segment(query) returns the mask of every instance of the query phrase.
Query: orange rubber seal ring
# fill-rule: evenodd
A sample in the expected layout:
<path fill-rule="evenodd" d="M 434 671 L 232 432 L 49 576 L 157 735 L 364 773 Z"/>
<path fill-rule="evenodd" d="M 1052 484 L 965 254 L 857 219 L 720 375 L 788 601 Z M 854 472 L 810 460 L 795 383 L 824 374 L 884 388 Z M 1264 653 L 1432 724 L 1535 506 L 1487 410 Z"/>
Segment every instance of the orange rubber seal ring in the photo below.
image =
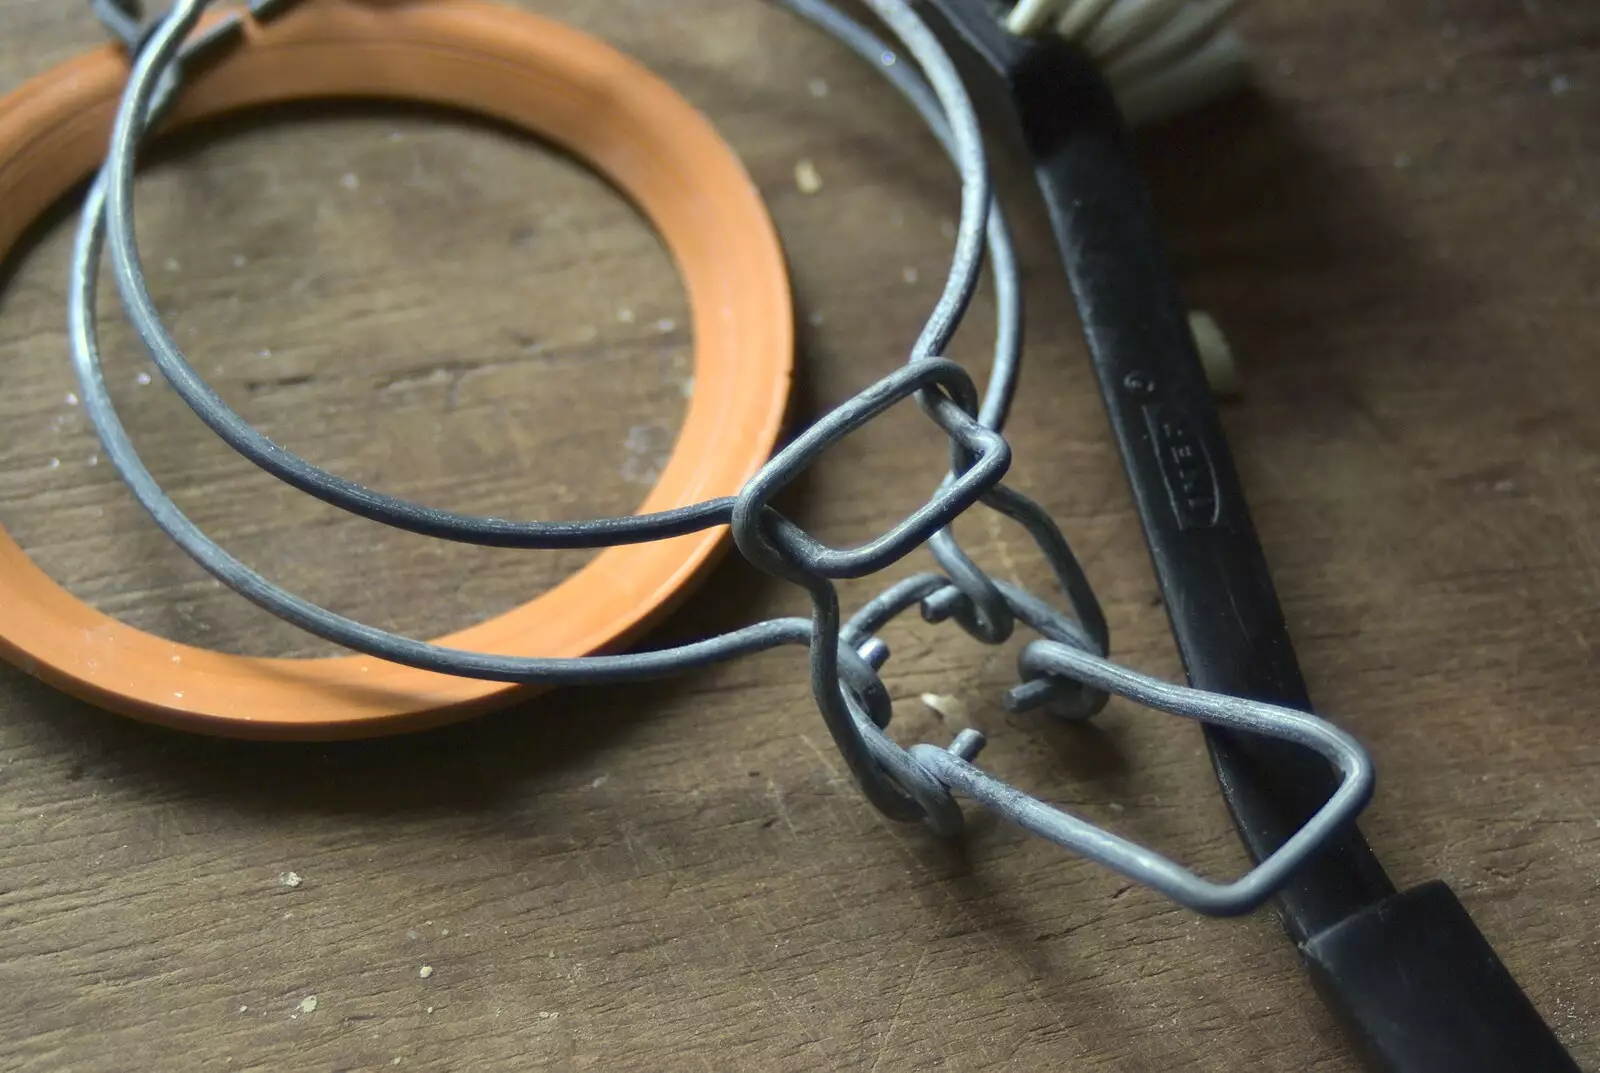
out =
<path fill-rule="evenodd" d="M 747 173 L 707 120 L 657 77 L 617 51 L 569 27 L 505 7 L 468 0 L 411 0 L 387 4 L 317 0 L 264 27 L 249 25 L 244 43 L 193 80 L 172 120 L 176 125 L 258 105 L 313 99 L 392 99 L 446 106 L 503 120 L 564 147 L 613 182 L 653 221 L 680 268 L 692 313 L 695 389 L 676 447 L 640 511 L 660 511 L 735 493 L 768 457 L 775 443 L 787 399 L 793 359 L 793 321 L 785 263 L 773 225 Z M 86 605 L 54 582 L 0 528 L 0 656 L 53 685 L 94 704 L 144 720 L 231 737 L 313 739 L 369 736 L 445 723 L 527 695 L 537 687 L 453 677 L 364 656 L 297 660 L 235 656 L 183 645 L 131 628 Z M 440 644 L 507 655 L 573 657 L 621 647 L 660 618 L 703 576 L 728 536 L 722 528 L 651 543 L 609 548 L 561 584 L 512 611 L 438 640 Z M 100 163 L 126 72 L 124 53 L 110 46 L 62 64 L 0 100 L 0 258 L 30 223 Z"/>

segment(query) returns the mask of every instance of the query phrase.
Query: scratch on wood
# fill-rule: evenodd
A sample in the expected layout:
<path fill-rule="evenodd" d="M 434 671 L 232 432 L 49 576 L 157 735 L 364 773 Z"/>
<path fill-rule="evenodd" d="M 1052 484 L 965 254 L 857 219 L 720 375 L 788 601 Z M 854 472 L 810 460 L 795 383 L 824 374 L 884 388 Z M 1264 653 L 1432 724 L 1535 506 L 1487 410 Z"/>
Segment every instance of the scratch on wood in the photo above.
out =
<path fill-rule="evenodd" d="M 917 978 L 929 955 L 925 952 L 920 955 L 907 976 L 872 1065 L 868 1073 L 876 1073 L 888 1053 L 898 1026 L 907 1000 L 915 984 Z"/>
<path fill-rule="evenodd" d="M 792 820 L 782 791 L 775 780 L 769 779 L 767 783 L 768 793 L 780 818 L 791 834 L 798 836 L 799 833 Z"/>

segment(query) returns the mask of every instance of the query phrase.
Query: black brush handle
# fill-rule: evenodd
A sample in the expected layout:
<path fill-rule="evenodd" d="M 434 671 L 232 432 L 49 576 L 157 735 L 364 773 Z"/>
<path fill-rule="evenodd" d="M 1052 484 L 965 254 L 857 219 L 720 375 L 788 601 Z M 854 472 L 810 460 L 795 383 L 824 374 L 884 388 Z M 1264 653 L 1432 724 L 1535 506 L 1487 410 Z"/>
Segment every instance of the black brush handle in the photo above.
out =
<path fill-rule="evenodd" d="M 1111 93 L 1088 61 L 1069 48 L 1045 46 L 1027 49 L 1009 73 L 1025 139 L 1070 283 L 1187 676 L 1199 688 L 1310 710 L 1310 700 L 1173 276 L 1152 205 Z M 1325 998 L 1350 1029 L 1375 1069 L 1396 1073 L 1577 1073 L 1575 1065 L 1448 888 L 1436 882 L 1399 895 L 1353 823 L 1296 873 L 1276 900 L 1286 928 L 1301 949 Z M 1288 743 L 1206 727 L 1206 741 L 1229 808 L 1251 856 L 1261 860 L 1298 829 L 1335 790 L 1338 775 L 1321 758 Z"/>
<path fill-rule="evenodd" d="M 1311 702 L 1173 276 L 1158 223 L 1114 102 L 1099 75 L 1072 50 L 1039 47 L 1013 75 L 1026 143 L 1082 321 L 1086 339 L 1188 679 L 1197 687 L 1309 711 Z M 1335 790 L 1339 776 L 1320 756 L 1288 743 L 1206 727 L 1206 737 L 1224 794 L 1252 856 L 1262 860 L 1303 825 Z M 1280 897 L 1292 936 L 1299 942 L 1395 890 L 1353 824 L 1299 871 Z"/>

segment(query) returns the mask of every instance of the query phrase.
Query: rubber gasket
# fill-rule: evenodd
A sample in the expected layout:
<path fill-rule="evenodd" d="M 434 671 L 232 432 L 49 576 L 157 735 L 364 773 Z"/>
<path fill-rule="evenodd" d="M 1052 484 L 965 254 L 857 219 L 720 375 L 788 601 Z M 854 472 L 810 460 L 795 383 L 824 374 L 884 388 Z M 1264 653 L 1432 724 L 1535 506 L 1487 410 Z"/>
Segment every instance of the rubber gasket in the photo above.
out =
<path fill-rule="evenodd" d="M 467 0 L 409 0 L 401 5 L 325 0 L 295 10 L 267 27 L 249 26 L 243 45 L 192 80 L 172 120 L 175 125 L 269 104 L 321 99 L 384 99 L 457 108 L 507 122 L 571 151 L 629 196 L 657 228 L 681 272 L 693 319 L 695 390 L 673 452 L 639 511 L 661 511 L 736 493 L 770 455 L 782 422 L 793 366 L 793 313 L 783 253 L 763 202 L 740 162 L 705 118 L 658 77 L 598 40 L 558 23 L 510 8 Z M 450 722 L 526 694 L 536 687 L 443 675 L 362 656 L 299 660 L 236 656 L 183 645 L 126 626 L 83 603 L 53 581 L 0 528 L 0 656 L 53 685 L 96 705 L 149 721 L 232 737 L 318 739 L 376 735 Z M 564 582 L 516 609 L 438 640 L 453 647 L 520 656 L 571 657 L 616 649 L 639 635 L 684 597 L 726 544 L 725 528 L 655 542 L 609 548 Z M 60 65 L 0 100 L 0 257 L 9 251 L 29 224 L 99 165 L 127 68 L 122 51 L 109 46 Z"/>

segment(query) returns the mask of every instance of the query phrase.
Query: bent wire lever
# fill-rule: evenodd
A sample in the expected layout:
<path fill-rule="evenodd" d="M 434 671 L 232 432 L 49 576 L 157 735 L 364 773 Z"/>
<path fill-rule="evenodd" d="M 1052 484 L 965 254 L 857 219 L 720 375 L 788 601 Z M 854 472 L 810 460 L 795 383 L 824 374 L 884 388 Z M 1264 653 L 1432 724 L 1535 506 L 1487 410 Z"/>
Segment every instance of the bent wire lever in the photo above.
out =
<path fill-rule="evenodd" d="M 1019 39 L 1004 30 L 985 0 L 923 0 L 966 65 L 962 71 L 999 132 L 1019 143 L 1033 170 L 1079 310 L 1092 360 L 1188 678 L 1194 687 L 1308 712 L 1309 697 L 1175 284 L 1154 213 L 1112 93 L 1088 59 L 1058 39 Z M 1435 881 L 1399 895 L 1354 824 L 1331 836 L 1277 893 L 1281 917 L 1327 1000 L 1377 1067 L 1395 1073 L 1498 1071 L 1569 1073 L 1575 1065 L 1445 884 Z M 1335 772 L 1300 747 L 1213 720 L 1203 730 L 1227 805 L 1252 857 L 1268 863 L 1312 821 L 1335 788 Z M 1060 653 L 1035 651 L 1033 658 L 1047 663 Z"/>
<path fill-rule="evenodd" d="M 1156 890 L 1188 908 L 1214 916 L 1248 913 L 1269 899 L 1321 841 L 1350 820 L 1371 797 L 1374 771 L 1366 754 L 1352 738 L 1323 720 L 1278 706 L 1180 687 L 1115 665 L 1068 644 L 1041 639 L 1028 645 L 1020 661 L 1025 674 L 1045 674 L 1071 679 L 1161 711 L 1201 721 L 1205 725 L 1263 734 L 1313 750 L 1335 765 L 1343 778 L 1325 804 L 1294 834 L 1243 877 L 1228 883 L 1213 883 L 1139 845 L 1024 794 L 970 764 L 974 744 L 969 731 L 947 750 L 925 744 L 912 747 L 912 755 L 934 771 L 941 782 L 971 797 L 1028 830 Z"/>
<path fill-rule="evenodd" d="M 986 739 L 979 731 L 963 730 L 947 748 L 921 743 L 908 750 L 918 772 L 894 772 L 902 779 L 924 773 L 944 789 L 958 791 L 1010 822 L 1130 878 L 1195 911 L 1220 917 L 1249 913 L 1269 899 L 1322 842 L 1351 820 L 1370 799 L 1375 775 L 1369 756 L 1353 738 L 1321 719 L 1300 711 L 1167 683 L 1117 665 L 1100 652 L 1096 641 L 1073 619 L 1014 585 L 995 581 L 1012 614 L 1042 636 L 1025 647 L 1019 662 L 1024 683 L 1009 692 L 1006 706 L 1017 712 L 1040 702 L 1035 686 L 1045 682 L 1076 688 L 1078 696 L 1058 703 L 1058 713 L 1084 719 L 1098 712 L 1112 693 L 1138 704 L 1214 726 L 1250 731 L 1321 754 L 1340 774 L 1340 782 L 1313 816 L 1279 848 L 1240 879 L 1223 884 L 1209 881 L 1147 848 L 1036 798 L 978 768 L 974 762 Z M 841 632 L 846 645 L 859 644 L 899 613 L 944 589 L 949 582 L 939 575 L 925 574 L 903 580 L 861 609 Z M 889 752 L 887 736 L 863 714 L 856 717 L 861 732 L 880 754 Z"/>

